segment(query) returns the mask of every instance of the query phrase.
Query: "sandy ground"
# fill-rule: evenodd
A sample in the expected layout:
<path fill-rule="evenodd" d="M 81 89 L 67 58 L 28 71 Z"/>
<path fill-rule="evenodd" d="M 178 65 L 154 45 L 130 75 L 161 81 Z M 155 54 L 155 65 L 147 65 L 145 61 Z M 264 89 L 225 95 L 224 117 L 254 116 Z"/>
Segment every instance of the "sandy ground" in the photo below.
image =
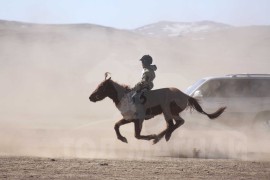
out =
<path fill-rule="evenodd" d="M 23 157 L 0 156 L 0 179 L 36 179 L 40 178 L 49 179 L 118 179 L 270 179 L 270 162 L 248 161 L 229 160 L 193 159 L 169 158 L 161 158 L 149 160 L 122 160 L 108 159 L 104 160 L 100 159 L 66 159 L 58 158 L 54 159 L 50 158 Z"/>

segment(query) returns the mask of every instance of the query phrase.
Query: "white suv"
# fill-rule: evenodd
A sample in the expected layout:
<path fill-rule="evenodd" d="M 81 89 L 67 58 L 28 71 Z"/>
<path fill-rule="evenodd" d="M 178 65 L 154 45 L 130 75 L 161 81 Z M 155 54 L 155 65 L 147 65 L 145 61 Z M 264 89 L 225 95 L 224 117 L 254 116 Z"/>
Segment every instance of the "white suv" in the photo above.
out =
<path fill-rule="evenodd" d="M 217 107 L 228 106 L 225 112 L 222 116 L 221 121 L 228 125 L 233 124 L 243 125 L 249 122 L 256 125 L 262 125 L 265 127 L 270 128 L 270 74 L 233 74 L 220 77 L 212 77 L 204 78 L 198 81 L 193 85 L 189 87 L 186 91 L 187 94 L 200 100 L 201 105 L 205 110 L 207 112 L 215 111 Z"/>

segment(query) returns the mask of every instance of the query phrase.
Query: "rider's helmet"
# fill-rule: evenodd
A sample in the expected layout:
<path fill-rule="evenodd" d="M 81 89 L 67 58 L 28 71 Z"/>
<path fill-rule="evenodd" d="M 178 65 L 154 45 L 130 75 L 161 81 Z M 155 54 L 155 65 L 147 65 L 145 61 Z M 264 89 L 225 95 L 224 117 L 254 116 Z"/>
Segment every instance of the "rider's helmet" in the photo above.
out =
<path fill-rule="evenodd" d="M 149 55 L 145 55 L 139 60 L 142 61 L 143 64 L 148 66 L 152 64 L 153 60 L 151 56 Z"/>

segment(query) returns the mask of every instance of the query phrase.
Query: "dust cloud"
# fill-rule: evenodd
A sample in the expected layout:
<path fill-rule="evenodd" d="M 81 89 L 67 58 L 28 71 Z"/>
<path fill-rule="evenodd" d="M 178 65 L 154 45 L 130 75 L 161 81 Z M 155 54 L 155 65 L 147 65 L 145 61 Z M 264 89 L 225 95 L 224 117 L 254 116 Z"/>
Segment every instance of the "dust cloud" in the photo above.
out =
<path fill-rule="evenodd" d="M 121 118 L 120 114 L 109 99 L 96 103 L 91 103 L 88 98 L 91 93 L 104 78 L 104 73 L 108 71 L 112 73 L 112 79 L 125 84 L 135 85 L 140 78 L 141 70 L 139 59 L 143 54 L 151 54 L 158 68 L 155 83 L 155 88 L 170 87 L 176 87 L 184 91 L 190 85 L 202 77 L 238 73 L 269 73 L 270 43 L 269 45 L 270 28 L 266 26 L 258 27 L 245 27 L 229 29 L 217 32 L 188 35 L 184 37 L 166 38 L 155 38 L 142 36 L 129 31 L 121 30 L 88 24 L 72 25 L 37 25 L 0 21 L 0 80 L 1 84 L 0 95 L 1 100 L 0 109 L 0 155 L 22 155 L 52 157 L 120 158 L 140 158 L 175 157 L 257 159 L 270 160 L 269 149 L 269 131 L 263 127 L 255 127 L 245 124 L 240 127 L 228 126 L 219 119 L 212 121 L 201 115 L 187 111 L 182 113 L 186 123 L 174 132 L 169 142 L 162 141 L 156 145 L 135 139 L 133 123 L 123 126 L 120 130 L 130 143 L 125 144 L 117 140 L 113 127 L 115 122 Z M 165 122 L 162 115 L 145 122 L 142 134 L 156 133 L 165 128 Z"/>

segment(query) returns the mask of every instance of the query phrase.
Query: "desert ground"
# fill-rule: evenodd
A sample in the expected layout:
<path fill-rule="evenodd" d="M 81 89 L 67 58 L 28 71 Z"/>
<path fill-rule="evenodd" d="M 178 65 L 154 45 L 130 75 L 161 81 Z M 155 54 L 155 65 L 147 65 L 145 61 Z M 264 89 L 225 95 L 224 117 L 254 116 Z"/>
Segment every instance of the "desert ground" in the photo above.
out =
<path fill-rule="evenodd" d="M 96 129 L 97 125 L 92 128 L 92 124 L 88 127 L 73 130 L 28 130 L 30 129 L 13 131 L 5 129 L 1 131 L 1 137 L 7 140 L 2 140 L 0 162 L 0 179 L 270 179 L 270 163 L 269 138 L 263 134 L 249 134 L 243 130 L 234 131 L 217 124 L 211 127 L 203 123 L 197 123 L 187 122 L 186 125 L 176 131 L 169 142 L 163 140 L 155 145 L 147 141 L 140 141 L 134 138 L 132 125 L 122 128 L 122 134 L 126 136 L 129 142 L 128 144 L 123 143 L 116 139 L 113 128 L 110 123 L 106 126 L 101 122 L 97 124 L 103 128 Z M 153 122 L 147 122 L 145 125 L 144 133 L 149 133 L 158 129 L 164 124 L 153 126 Z"/>
<path fill-rule="evenodd" d="M 150 179 L 229 179 L 270 179 L 270 162 L 246 161 L 231 160 L 217 159 L 213 160 L 209 159 L 192 159 L 170 158 L 161 158 L 154 160 L 142 160 L 98 159 L 77 159 L 55 158 L 20 157 L 0 156 L 0 178 L 3 179 Z"/>

